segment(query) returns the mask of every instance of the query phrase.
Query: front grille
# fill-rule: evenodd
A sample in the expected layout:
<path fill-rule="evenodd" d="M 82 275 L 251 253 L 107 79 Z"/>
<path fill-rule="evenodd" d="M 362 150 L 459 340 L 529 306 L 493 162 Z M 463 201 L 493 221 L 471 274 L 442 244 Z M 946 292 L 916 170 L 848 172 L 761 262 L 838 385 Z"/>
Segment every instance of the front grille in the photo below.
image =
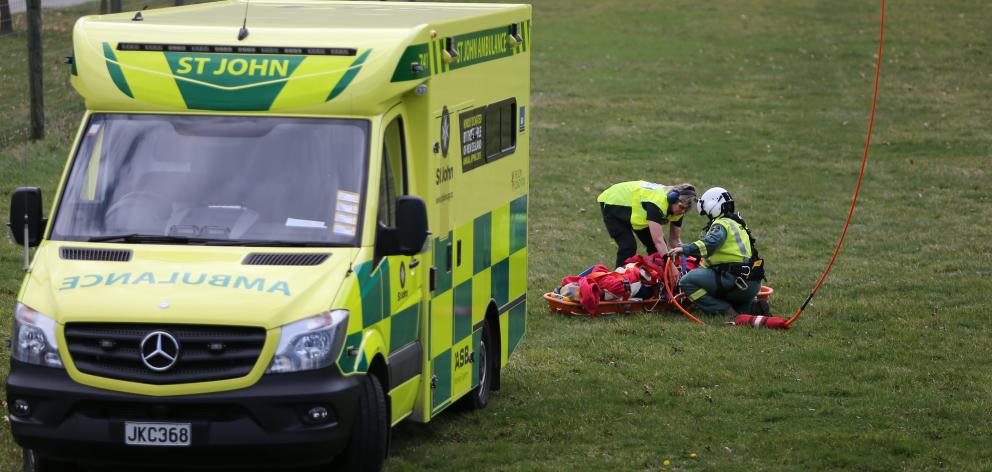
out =
<path fill-rule="evenodd" d="M 71 260 L 98 261 L 125 262 L 130 261 L 132 254 L 131 250 L 115 249 L 103 249 L 72 247 L 60 247 L 60 255 L 62 259 Z"/>
<path fill-rule="evenodd" d="M 77 369 L 84 373 L 114 379 L 161 385 L 221 380 L 242 377 L 248 374 L 256 363 L 265 341 L 266 331 L 262 328 L 254 327 L 154 324 L 102 323 L 66 323 L 65 334 L 68 351 Z M 156 371 L 146 366 L 142 361 L 141 342 L 150 334 L 159 331 L 172 335 L 179 344 L 179 351 L 174 364 L 166 370 Z"/>

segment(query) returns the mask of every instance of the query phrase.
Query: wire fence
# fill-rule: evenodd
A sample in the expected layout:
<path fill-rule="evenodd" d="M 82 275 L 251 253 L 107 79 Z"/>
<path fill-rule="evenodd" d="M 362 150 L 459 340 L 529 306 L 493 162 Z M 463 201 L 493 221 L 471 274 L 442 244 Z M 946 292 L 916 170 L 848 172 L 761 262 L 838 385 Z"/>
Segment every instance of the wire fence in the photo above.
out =
<path fill-rule="evenodd" d="M 49 42 L 42 37 L 49 34 L 64 35 L 71 30 L 65 27 L 66 17 L 122 12 L 134 12 L 139 10 L 204 3 L 216 0 L 0 0 L 0 37 L 7 52 L 12 40 L 17 41 L 22 37 L 26 39 L 28 70 L 18 67 L 2 67 L 3 73 L 0 78 L 3 91 L 0 95 L 0 108 L 10 109 L 13 116 L 0 121 L 0 148 L 5 148 L 9 143 L 27 138 L 39 139 L 45 136 L 46 120 L 44 113 L 44 90 L 45 62 L 42 44 Z M 28 93 L 24 96 L 7 93 L 12 74 L 26 73 L 28 80 L 20 84 Z M 45 28 L 43 16 L 52 14 L 54 10 L 56 19 L 55 25 Z M 56 122 L 54 128 L 59 129 L 61 124 Z"/>
<path fill-rule="evenodd" d="M 15 12 L 23 12 L 26 8 L 26 3 L 22 0 L 0 0 L 0 35 L 9 34 L 13 32 L 13 25 L 12 16 Z"/>
<path fill-rule="evenodd" d="M 147 4 L 147 0 L 40 0 L 42 9 L 73 7 L 79 5 L 86 5 L 80 7 L 84 14 L 99 14 L 143 9 Z M 11 34 L 18 31 L 23 31 L 25 24 L 24 15 L 27 9 L 27 0 L 0 0 L 0 36 Z M 213 0 L 171 0 L 169 4 L 179 5 L 199 3 Z"/>
<path fill-rule="evenodd" d="M 22 0 L 0 0 L 0 11 L 4 11 L 8 15 L 12 14 L 23 13 L 26 9 L 26 1 Z"/>
<path fill-rule="evenodd" d="M 0 0 L 0 44 L 3 48 L 0 58 L 0 106 L 4 111 L 4 119 L 0 121 L 0 148 L 7 149 L 10 143 L 44 138 L 47 129 L 68 135 L 72 119 L 68 115 L 56 113 L 45 117 L 45 108 L 53 109 L 52 87 L 65 87 L 67 76 L 53 79 L 49 77 L 52 64 L 57 64 L 55 56 L 61 53 L 71 31 L 71 26 L 76 17 L 115 12 L 132 12 L 149 8 L 158 8 L 197 3 L 215 0 Z M 27 67 L 13 63 L 26 59 Z M 53 49 L 43 50 L 45 42 Z M 25 42 L 26 49 L 15 43 Z M 54 107 L 61 107 L 64 103 L 54 103 Z"/>

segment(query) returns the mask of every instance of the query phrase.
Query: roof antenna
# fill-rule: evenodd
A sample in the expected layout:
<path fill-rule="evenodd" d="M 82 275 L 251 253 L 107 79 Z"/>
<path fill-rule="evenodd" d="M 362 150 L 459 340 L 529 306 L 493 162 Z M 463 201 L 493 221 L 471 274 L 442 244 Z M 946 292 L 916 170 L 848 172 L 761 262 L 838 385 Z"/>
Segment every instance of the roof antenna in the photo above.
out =
<path fill-rule="evenodd" d="M 249 34 L 248 28 L 246 28 L 248 8 L 250 4 L 250 0 L 246 0 L 246 4 L 244 14 L 243 24 L 241 28 L 238 33 L 238 40 L 240 41 L 245 39 Z"/>

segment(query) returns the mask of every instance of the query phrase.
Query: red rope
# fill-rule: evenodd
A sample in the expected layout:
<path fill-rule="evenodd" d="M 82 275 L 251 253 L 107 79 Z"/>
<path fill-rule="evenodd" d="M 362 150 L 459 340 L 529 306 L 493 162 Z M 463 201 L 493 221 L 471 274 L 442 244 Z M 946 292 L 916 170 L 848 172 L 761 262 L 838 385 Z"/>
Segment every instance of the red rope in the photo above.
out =
<path fill-rule="evenodd" d="M 866 141 L 860 171 L 848 215 L 839 240 L 831 258 L 824 272 L 802 305 L 786 323 L 786 327 L 795 322 L 812 299 L 829 273 L 841 248 L 851 221 L 859 194 L 867 162 L 877 101 L 879 78 L 882 59 L 884 28 L 885 1 L 881 0 L 881 14 L 879 39 L 873 97 Z"/>

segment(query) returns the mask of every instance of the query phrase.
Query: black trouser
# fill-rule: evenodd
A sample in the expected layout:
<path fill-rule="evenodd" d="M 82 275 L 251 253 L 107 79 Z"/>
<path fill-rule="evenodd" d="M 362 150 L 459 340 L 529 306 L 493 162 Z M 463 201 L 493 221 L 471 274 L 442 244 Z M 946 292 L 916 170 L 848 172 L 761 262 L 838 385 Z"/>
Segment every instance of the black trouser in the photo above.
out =
<path fill-rule="evenodd" d="M 646 248 L 648 255 L 657 252 L 650 230 L 646 228 L 635 230 L 631 227 L 630 220 L 632 211 L 630 207 L 600 203 L 603 220 L 610 237 L 614 239 L 618 247 L 616 258 L 615 267 L 622 266 L 627 258 L 634 256 L 637 252 L 636 236 Z"/>

